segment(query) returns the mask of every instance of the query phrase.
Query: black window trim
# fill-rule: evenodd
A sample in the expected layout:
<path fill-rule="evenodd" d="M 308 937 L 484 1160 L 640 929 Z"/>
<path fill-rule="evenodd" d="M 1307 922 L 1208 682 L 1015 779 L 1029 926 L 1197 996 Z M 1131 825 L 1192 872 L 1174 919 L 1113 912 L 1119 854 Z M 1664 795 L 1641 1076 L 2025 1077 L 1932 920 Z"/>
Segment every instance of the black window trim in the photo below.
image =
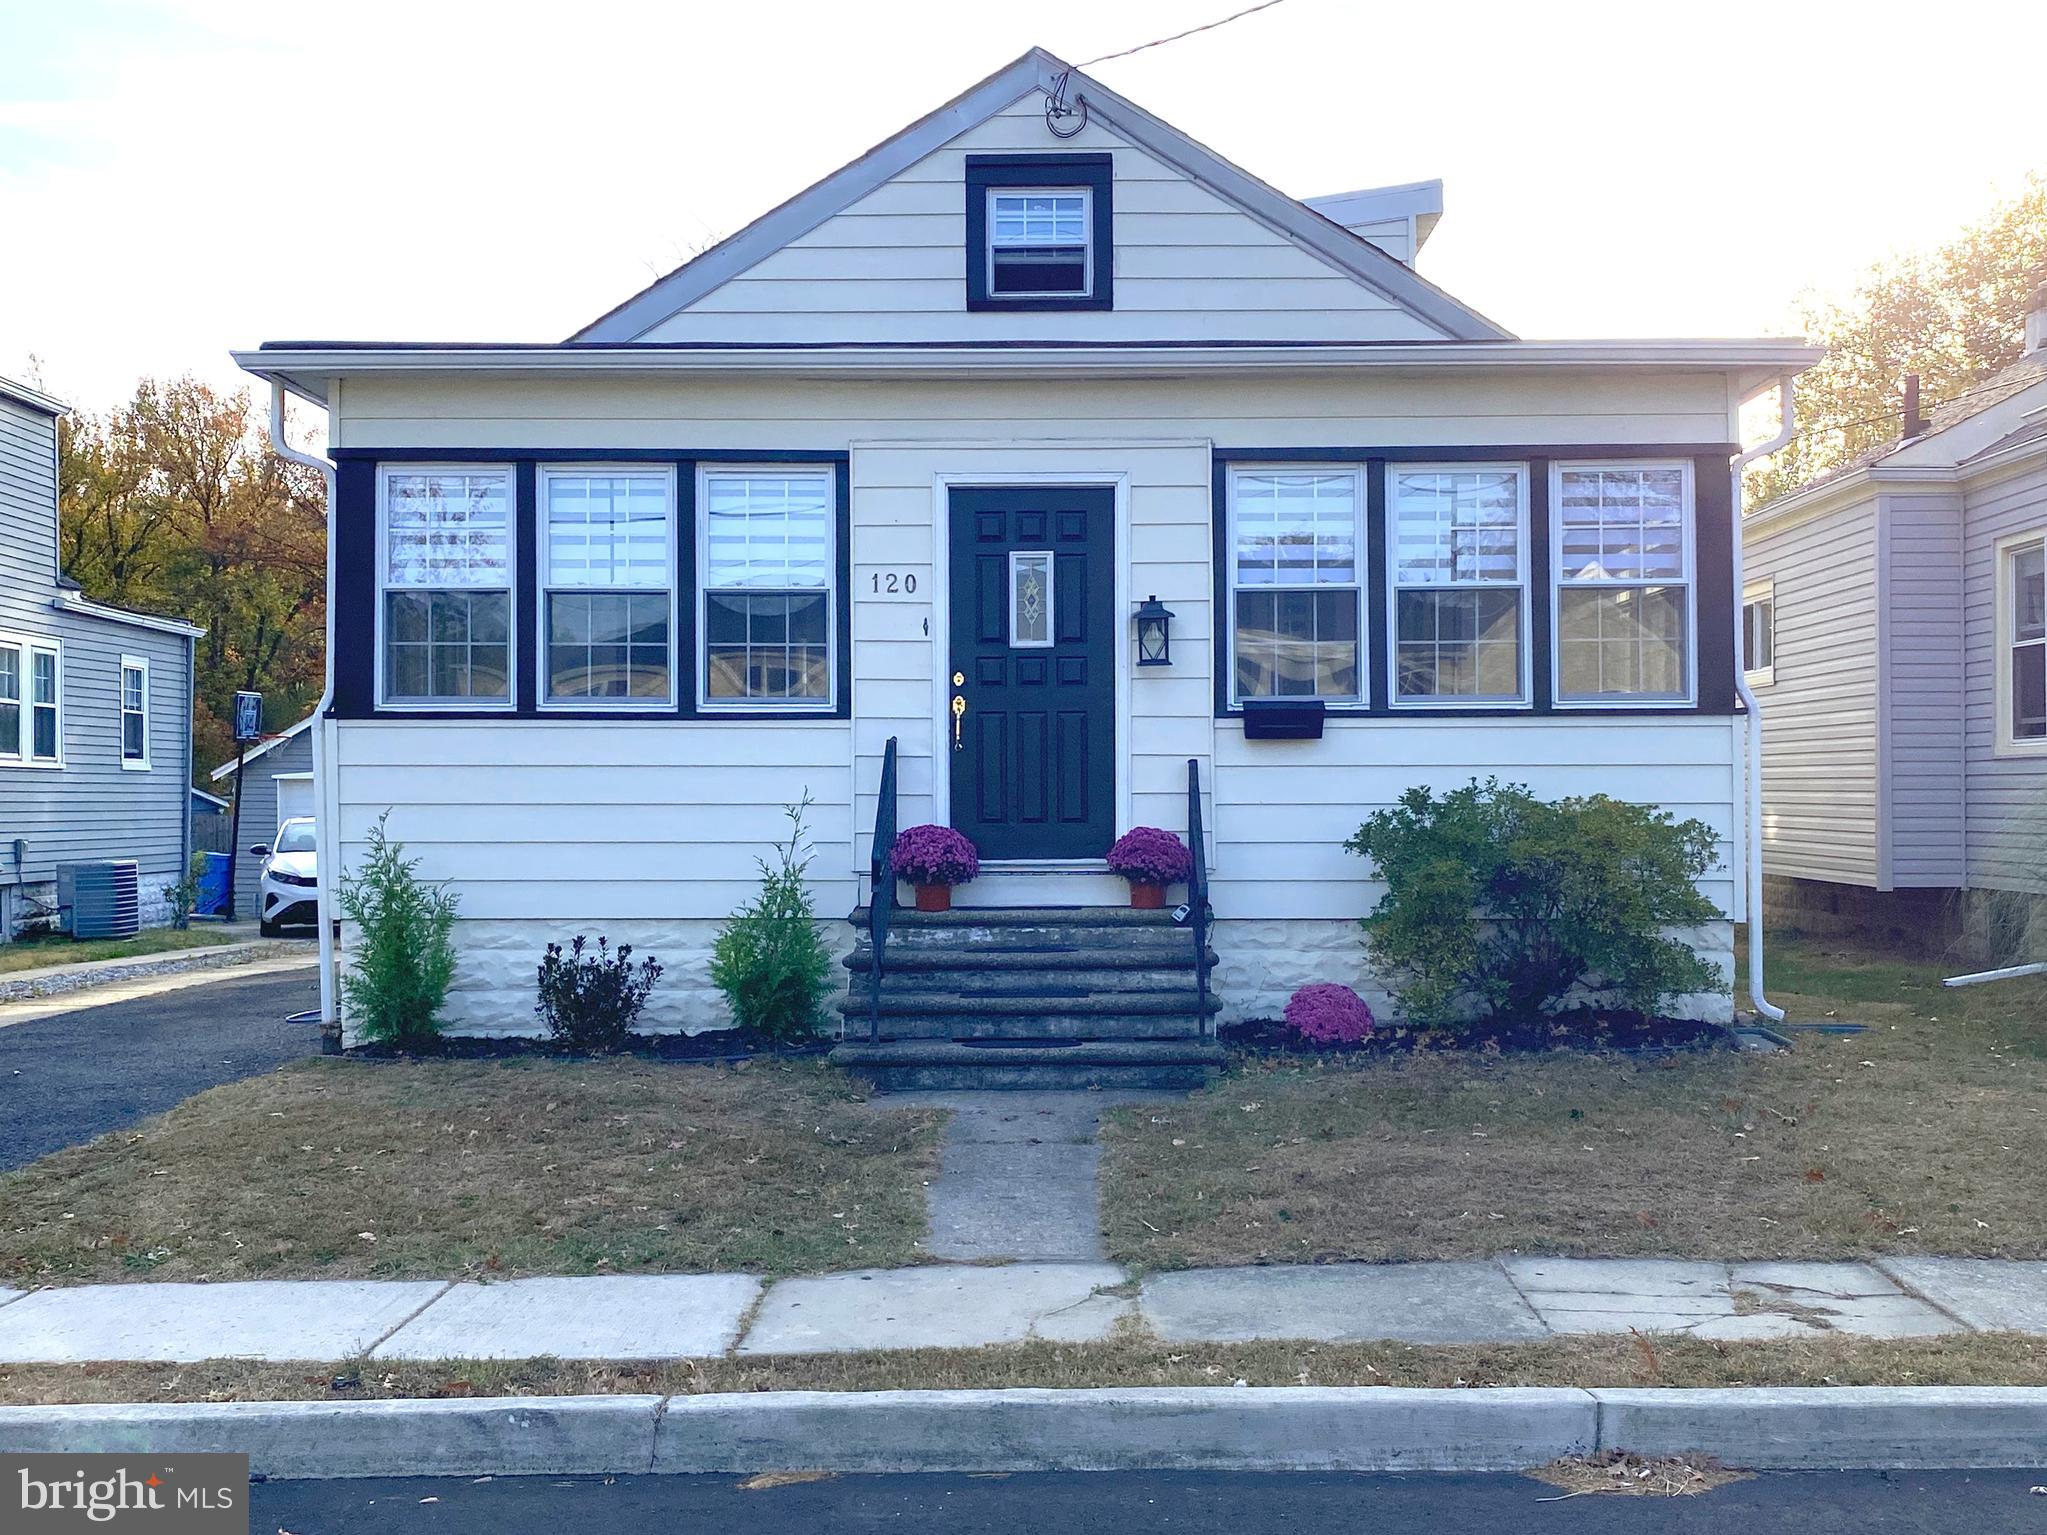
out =
<path fill-rule="evenodd" d="M 1525 462 L 1529 476 L 1530 701 L 1463 706 L 1395 707 L 1389 700 L 1389 631 L 1383 622 L 1368 625 L 1370 702 L 1326 705 L 1329 719 L 1730 717 L 1739 713 L 1734 670 L 1734 609 L 1730 479 L 1726 467 L 1739 445 L 1704 443 L 1486 443 L 1449 446 L 1422 444 L 1216 448 L 1211 453 L 1212 664 L 1216 720 L 1242 720 L 1244 709 L 1233 701 L 1232 635 L 1225 617 L 1229 609 L 1229 496 L 1233 468 L 1254 465 L 1362 465 L 1365 475 L 1370 591 L 1387 590 L 1387 465 L 1423 459 L 1433 462 Z M 1553 588 L 1550 501 L 1551 464 L 1595 460 L 1688 460 L 1693 466 L 1695 696 L 1691 702 L 1591 705 L 1555 701 L 1551 684 L 1553 645 L 1551 603 L 1541 597 Z"/>
<path fill-rule="evenodd" d="M 337 467 L 337 508 L 333 541 L 337 586 L 335 700 L 329 716 L 337 719 L 578 721 L 626 723 L 684 720 L 789 724 L 851 718 L 851 615 L 850 454 L 842 450 L 609 447 L 590 448 L 331 448 Z M 698 467 L 808 465 L 831 469 L 835 499 L 833 599 L 834 696 L 829 707 L 803 709 L 699 708 L 694 688 L 678 687 L 677 702 L 661 709 L 539 706 L 539 662 L 530 644 L 514 647 L 514 704 L 489 710 L 383 706 L 378 701 L 376 641 L 370 603 L 351 601 L 350 593 L 375 594 L 380 540 L 379 482 L 381 464 L 503 464 L 513 469 L 514 618 L 536 614 L 539 599 L 537 542 L 539 465 L 594 464 L 673 467 L 676 481 L 675 599 L 678 615 L 677 655 L 689 655 L 697 643 L 696 478 Z"/>
<path fill-rule="evenodd" d="M 1035 312 L 1070 312 L 1113 309 L 1113 156 L 1104 152 L 1071 153 L 971 154 L 966 157 L 964 180 L 965 216 L 966 307 L 970 311 Z M 988 193 L 1006 186 L 1039 190 L 1072 188 L 1089 194 L 1090 290 L 1086 295 L 1037 295 L 1009 297 L 988 292 Z"/>

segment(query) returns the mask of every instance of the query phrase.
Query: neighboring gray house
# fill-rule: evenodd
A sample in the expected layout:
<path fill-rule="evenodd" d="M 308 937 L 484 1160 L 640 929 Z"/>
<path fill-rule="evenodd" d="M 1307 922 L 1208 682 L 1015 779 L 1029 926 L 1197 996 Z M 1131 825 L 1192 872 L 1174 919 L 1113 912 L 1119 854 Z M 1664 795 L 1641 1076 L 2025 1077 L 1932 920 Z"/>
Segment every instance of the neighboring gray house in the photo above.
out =
<path fill-rule="evenodd" d="M 237 916 L 252 921 L 258 914 L 258 890 L 262 860 L 249 855 L 249 847 L 270 844 L 281 822 L 294 816 L 313 816 L 311 715 L 307 716 L 283 732 L 252 747 L 245 756 L 238 846 L 230 849 L 235 859 L 235 896 Z M 225 792 L 235 783 L 236 759 L 231 758 L 211 771 L 211 780 Z"/>
<path fill-rule="evenodd" d="M 54 913 L 58 865 L 86 860 L 135 859 L 144 923 L 165 920 L 164 887 L 179 878 L 188 863 L 194 639 L 204 631 L 181 621 L 129 612 L 89 601 L 59 570 L 56 426 L 66 407 L 35 390 L 0 378 L 0 942 L 12 936 L 22 921 Z"/>
<path fill-rule="evenodd" d="M 2047 570 L 2047 289 L 2027 322 L 2025 354 L 2009 368 L 1937 410 L 1926 428 L 1846 470 L 1763 507 L 1746 520 L 1744 589 L 1749 676 L 1763 710 L 1766 911 L 1786 926 L 1821 932 L 1859 929 L 1921 945 L 1963 935 L 1992 957 L 2047 957 Z"/>

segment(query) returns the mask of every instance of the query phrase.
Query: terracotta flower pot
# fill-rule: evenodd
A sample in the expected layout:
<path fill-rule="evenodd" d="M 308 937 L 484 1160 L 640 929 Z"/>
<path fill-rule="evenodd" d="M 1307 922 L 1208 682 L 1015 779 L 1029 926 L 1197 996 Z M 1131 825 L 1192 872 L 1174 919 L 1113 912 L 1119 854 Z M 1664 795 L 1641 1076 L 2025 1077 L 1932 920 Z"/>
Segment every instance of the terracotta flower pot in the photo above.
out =
<path fill-rule="evenodd" d="M 918 884 L 915 888 L 915 909 L 921 912 L 944 912 L 951 909 L 951 886 L 942 884 L 934 885 Z"/>
<path fill-rule="evenodd" d="M 1130 885 L 1130 905 L 1132 909 L 1147 910 L 1158 910 L 1164 907 L 1166 888 L 1162 885 L 1131 880 Z"/>

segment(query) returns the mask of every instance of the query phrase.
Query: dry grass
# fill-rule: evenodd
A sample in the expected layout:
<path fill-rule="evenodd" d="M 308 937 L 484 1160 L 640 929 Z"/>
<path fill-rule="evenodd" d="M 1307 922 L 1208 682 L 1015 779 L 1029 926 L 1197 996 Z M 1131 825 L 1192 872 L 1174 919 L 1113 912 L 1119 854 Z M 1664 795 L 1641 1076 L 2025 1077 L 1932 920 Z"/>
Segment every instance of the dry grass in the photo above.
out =
<path fill-rule="evenodd" d="M 1140 1338 L 1084 1345 L 1051 1344 L 670 1362 L 496 1361 L 276 1363 L 230 1360 L 183 1364 L 0 1365 L 0 1405 L 93 1402 L 320 1400 L 568 1394 L 693 1394 L 782 1390 L 883 1390 L 1048 1387 L 1291 1386 L 1481 1387 L 1485 1386 L 1672 1387 L 1868 1385 L 2047 1385 L 2047 1339 L 1985 1333 L 1932 1340 L 1886 1341 L 1836 1337 L 1782 1342 L 1716 1343 L 1683 1337 L 1659 1338 L 1651 1351 L 1629 1338 L 1590 1336 L 1501 1345 L 1419 1346 L 1392 1343 L 1325 1345 L 1279 1342 L 1171 1346 Z"/>
<path fill-rule="evenodd" d="M 1247 1062 L 1186 1104 L 1117 1113 L 1105 1132 L 1104 1233 L 1114 1258 L 1154 1267 L 1265 1262 L 1453 1258 L 1509 1252 L 1732 1258 L 1833 1258 L 1909 1252 L 2021 1257 L 2047 1252 L 2047 983 L 2035 978 L 1944 992 L 1936 968 L 1890 962 L 1834 948 L 1784 945 L 1773 962 L 1773 986 L 1794 1019 L 1869 1022 L 1870 1033 L 1841 1037 L 1799 1033 L 1793 1052 L 1764 1056 L 1720 1052 L 1653 1061 L 1563 1053 L 1517 1057 L 1448 1051 L 1351 1065 Z"/>
<path fill-rule="evenodd" d="M 180 931 L 169 927 L 150 929 L 128 939 L 80 940 L 60 935 L 21 937 L 0 946 L 0 974 L 38 968 L 102 960 L 152 956 L 167 952 L 221 945 L 238 940 L 239 936 L 201 926 Z"/>
<path fill-rule="evenodd" d="M 940 1114 L 870 1106 L 845 1076 L 819 1064 L 759 1062 L 735 1069 L 624 1060 L 573 1063 L 552 1060 L 391 1062 L 313 1061 L 199 1094 L 161 1117 L 44 1159 L 0 1180 L 0 1283 L 277 1278 L 413 1277 L 728 1270 L 780 1274 L 917 1262 Z"/>
<path fill-rule="evenodd" d="M 1564 1490 L 1561 1497 L 1536 1501 L 1562 1501 L 1562 1497 L 1604 1495 L 1663 1497 L 1695 1496 L 1750 1477 L 1751 1473 L 1733 1470 L 1705 1457 L 1672 1457 L 1652 1458 L 1616 1451 L 1591 1456 L 1560 1459 L 1528 1473 L 1536 1479 Z"/>

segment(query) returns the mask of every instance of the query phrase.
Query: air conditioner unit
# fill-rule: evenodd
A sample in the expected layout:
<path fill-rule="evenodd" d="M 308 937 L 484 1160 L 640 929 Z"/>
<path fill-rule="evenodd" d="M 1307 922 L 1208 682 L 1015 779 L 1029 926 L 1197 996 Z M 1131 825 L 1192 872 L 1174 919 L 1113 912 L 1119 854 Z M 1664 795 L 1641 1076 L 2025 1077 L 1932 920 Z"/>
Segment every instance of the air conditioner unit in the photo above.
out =
<path fill-rule="evenodd" d="M 79 939 L 132 937 L 140 930 L 139 869 L 135 860 L 110 860 L 59 864 L 56 869 L 58 906 L 63 929 Z"/>

